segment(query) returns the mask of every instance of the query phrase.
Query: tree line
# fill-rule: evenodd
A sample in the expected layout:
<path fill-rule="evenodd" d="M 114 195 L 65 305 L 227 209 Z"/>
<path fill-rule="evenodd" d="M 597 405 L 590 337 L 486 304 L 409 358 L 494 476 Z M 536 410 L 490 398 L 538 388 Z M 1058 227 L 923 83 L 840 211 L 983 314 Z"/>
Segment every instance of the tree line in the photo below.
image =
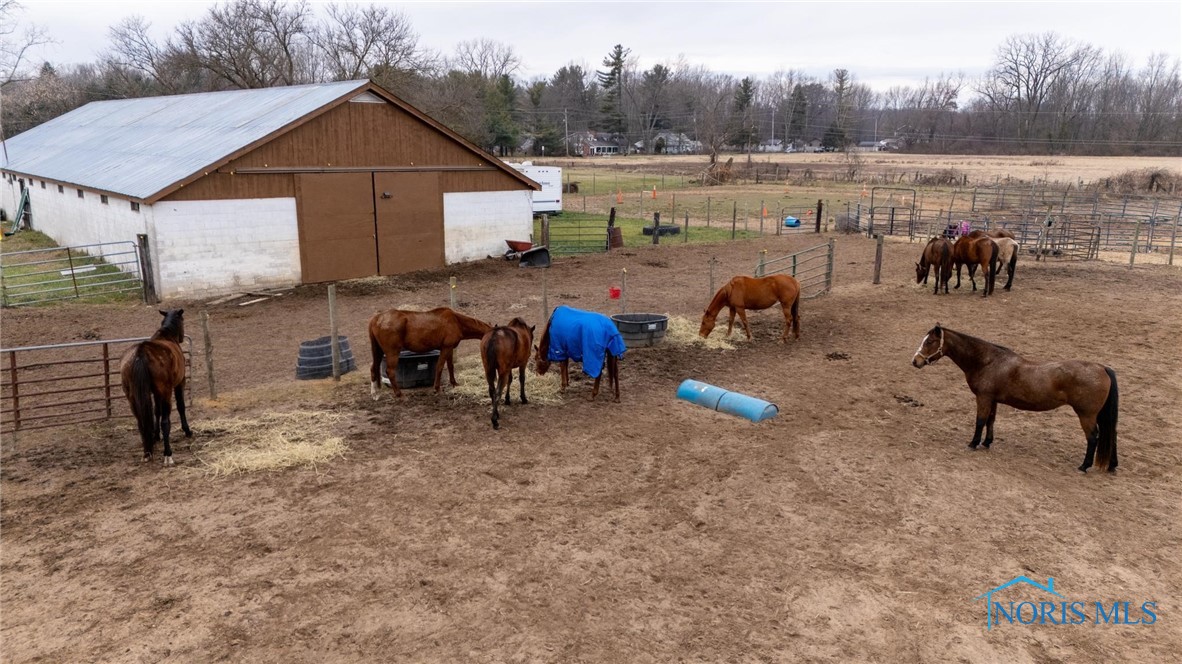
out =
<path fill-rule="evenodd" d="M 608 49 L 598 70 L 569 63 L 545 78 L 521 79 L 522 61 L 511 45 L 488 39 L 463 41 L 447 54 L 425 48 L 406 15 L 387 5 L 338 4 L 314 7 L 305 1 L 234 0 L 211 6 L 201 18 L 178 25 L 161 41 L 150 37 L 150 24 L 141 17 L 124 18 L 109 29 L 108 46 L 94 62 L 68 67 L 28 61 L 30 48 L 48 40 L 43 30 L 18 28 L 16 0 L 0 0 L 0 63 L 3 135 L 7 138 L 92 101 L 245 88 L 256 88 L 369 78 L 476 143 L 502 156 L 524 152 L 535 155 L 578 154 L 584 138 L 592 137 L 618 145 L 622 151 L 671 152 L 673 140 L 687 140 L 713 160 L 720 152 L 776 149 L 815 141 L 832 150 L 867 141 L 887 141 L 892 149 L 956 153 L 1103 154 L 1179 154 L 1182 150 L 1182 81 L 1178 60 L 1159 53 L 1143 63 L 1050 33 L 1012 35 L 996 48 L 992 67 L 979 79 L 946 72 L 917 84 L 875 92 L 842 67 L 822 79 L 797 70 L 778 71 L 764 78 L 739 78 L 681 59 L 642 69 L 634 52 L 620 44 Z"/>

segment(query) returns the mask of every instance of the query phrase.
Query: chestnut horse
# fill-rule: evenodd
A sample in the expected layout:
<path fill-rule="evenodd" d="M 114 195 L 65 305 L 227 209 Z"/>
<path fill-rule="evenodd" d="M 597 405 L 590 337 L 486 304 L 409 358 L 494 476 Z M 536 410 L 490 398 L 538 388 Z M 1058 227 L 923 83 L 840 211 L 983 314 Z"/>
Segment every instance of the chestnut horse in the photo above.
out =
<path fill-rule="evenodd" d="M 186 378 L 185 358 L 181 346 L 185 336 L 183 322 L 183 309 L 158 312 L 164 316 L 161 327 L 147 340 L 131 346 L 121 358 L 120 369 L 122 388 L 136 419 L 144 451 L 143 462 L 151 461 L 155 439 L 162 438 L 165 466 L 173 465 L 170 437 L 172 401 L 174 394 L 183 432 L 187 438 L 193 436 L 186 417 L 183 389 Z"/>
<path fill-rule="evenodd" d="M 441 307 L 425 312 L 392 309 L 375 315 L 371 318 L 368 328 L 373 359 L 371 369 L 371 394 L 374 400 L 378 399 L 380 365 L 383 357 L 387 358 L 386 372 L 395 396 L 400 397 L 401 393 L 396 380 L 396 372 L 400 351 L 405 350 L 421 353 L 436 350 L 440 351 L 434 379 L 434 390 L 438 393 L 441 388 L 441 376 L 443 368 L 447 366 L 451 386 L 457 385 L 454 375 L 453 351 L 463 339 L 481 339 L 493 327 L 477 319 L 458 313 L 447 307 Z"/>
<path fill-rule="evenodd" d="M 998 247 L 996 243 L 988 237 L 982 236 L 975 237 L 961 236 L 953 246 L 953 259 L 957 276 L 957 281 L 955 288 L 959 289 L 961 284 L 961 265 L 967 265 L 970 280 L 976 292 L 975 275 L 977 267 L 981 267 L 984 281 L 982 297 L 986 297 L 993 292 L 995 277 L 993 267 L 997 261 Z"/>
<path fill-rule="evenodd" d="M 790 328 L 795 338 L 799 339 L 800 318 L 799 313 L 800 285 L 792 276 L 780 274 L 763 277 L 736 276 L 718 290 L 706 309 L 702 319 L 699 334 L 702 338 L 707 338 L 715 326 L 717 317 L 723 307 L 729 308 L 727 336 L 732 333 L 736 311 L 749 341 L 752 337 L 746 316 L 746 309 L 761 310 L 771 307 L 777 303 L 781 305 L 785 321 L 781 341 L 787 342 Z"/>
<path fill-rule="evenodd" d="M 1039 363 L 1030 361 L 1007 348 L 942 327 L 938 324 L 924 336 L 912 360 L 913 366 L 921 368 L 947 355 L 964 373 L 971 391 L 976 395 L 977 409 L 974 436 L 968 447 L 975 449 L 982 441 L 982 428 L 986 429 L 983 445 L 987 450 L 993 442 L 993 426 L 998 403 L 1028 411 L 1049 411 L 1064 405 L 1071 406 L 1078 417 L 1087 441 L 1087 452 L 1079 470 L 1085 472 L 1095 463 L 1099 468 L 1114 471 L 1118 466 L 1117 451 L 1118 389 L 1114 370 L 1099 363 L 1073 360 Z"/>
<path fill-rule="evenodd" d="M 619 402 L 620 398 L 618 358 L 624 354 L 626 347 L 621 335 L 612 320 L 600 313 L 584 311 L 561 305 L 555 309 L 547 323 L 539 342 L 536 346 L 535 367 L 538 375 L 546 375 L 552 362 L 558 362 L 561 374 L 561 391 L 565 392 L 569 384 L 569 364 L 572 359 L 582 363 L 583 370 L 594 379 L 590 400 L 594 400 L 599 392 L 603 371 L 607 371 L 610 390 L 614 390 L 614 402 Z M 557 329 L 555 334 L 559 339 L 552 339 L 552 332 Z"/>
<path fill-rule="evenodd" d="M 515 318 L 506 326 L 496 326 L 481 338 L 481 355 L 492 404 L 491 422 L 494 429 L 499 429 L 499 413 L 498 406 L 500 395 L 504 391 L 506 405 L 511 403 L 512 369 L 519 369 L 520 399 L 521 404 L 527 404 L 525 385 L 525 372 L 532 351 L 534 327 L 529 325 L 521 318 Z"/>
<path fill-rule="evenodd" d="M 1019 245 L 1013 238 L 1007 237 L 999 237 L 994 240 L 998 247 L 998 260 L 994 267 L 994 271 L 995 275 L 1000 272 L 1003 265 L 1005 266 L 1007 273 L 1007 281 L 1003 288 L 1008 292 L 1011 288 L 1019 252 Z"/>
<path fill-rule="evenodd" d="M 948 285 L 952 272 L 952 264 L 953 244 L 943 237 L 933 237 L 923 250 L 920 261 L 916 263 L 916 283 L 926 284 L 928 279 L 931 266 L 936 266 L 935 285 L 934 294 L 938 294 L 942 283 L 946 294 L 948 294 Z"/>

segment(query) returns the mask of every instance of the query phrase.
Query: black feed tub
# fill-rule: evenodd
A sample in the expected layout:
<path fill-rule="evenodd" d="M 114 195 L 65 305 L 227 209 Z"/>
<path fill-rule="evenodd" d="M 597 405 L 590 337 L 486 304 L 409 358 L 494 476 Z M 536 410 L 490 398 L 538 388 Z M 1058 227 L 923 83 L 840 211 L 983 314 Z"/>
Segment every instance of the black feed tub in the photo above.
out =
<path fill-rule="evenodd" d="M 668 322 L 668 315 L 645 313 L 637 313 L 633 314 L 616 314 L 611 317 L 624 340 L 627 348 L 645 347 L 655 345 L 663 340 L 666 333 Z"/>
<path fill-rule="evenodd" d="M 430 387 L 434 385 L 434 377 L 440 354 L 438 350 L 422 353 L 417 353 L 410 351 L 401 351 L 395 374 L 399 389 L 409 389 L 421 387 Z M 386 373 L 387 369 L 386 358 L 382 358 L 379 369 L 381 380 L 384 385 L 389 385 L 389 380 Z"/>
<path fill-rule="evenodd" d="M 308 379 L 318 379 L 332 376 L 332 360 L 331 337 L 327 336 L 310 341 L 301 342 L 296 370 L 296 378 L 301 380 Z M 344 374 L 356 368 L 355 361 L 347 336 L 337 336 L 340 349 L 340 373 Z"/>

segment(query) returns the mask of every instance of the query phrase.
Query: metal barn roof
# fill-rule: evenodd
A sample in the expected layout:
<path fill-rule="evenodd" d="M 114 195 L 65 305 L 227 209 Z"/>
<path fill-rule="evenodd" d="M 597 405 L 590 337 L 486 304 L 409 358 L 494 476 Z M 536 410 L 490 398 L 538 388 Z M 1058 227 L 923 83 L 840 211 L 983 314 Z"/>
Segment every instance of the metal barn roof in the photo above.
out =
<path fill-rule="evenodd" d="M 1 169 L 146 200 L 159 192 L 354 91 L 368 88 L 368 80 L 309 85 L 93 102 L 4 141 L 7 156 Z"/>

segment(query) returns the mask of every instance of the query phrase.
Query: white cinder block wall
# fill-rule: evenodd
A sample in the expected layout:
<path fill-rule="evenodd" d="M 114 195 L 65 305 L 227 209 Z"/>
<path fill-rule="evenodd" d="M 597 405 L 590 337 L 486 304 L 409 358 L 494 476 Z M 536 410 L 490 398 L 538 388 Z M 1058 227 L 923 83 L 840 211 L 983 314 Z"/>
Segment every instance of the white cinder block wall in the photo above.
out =
<path fill-rule="evenodd" d="M 448 264 L 502 255 L 508 248 L 504 240 L 528 240 L 533 230 L 531 190 L 513 191 L 444 193 L 444 202 L 445 259 Z"/>
<path fill-rule="evenodd" d="M 245 289 L 292 285 L 300 282 L 301 274 L 296 202 L 294 198 L 273 198 L 202 201 L 159 201 L 153 207 L 154 231 L 151 240 L 159 296 L 165 298 L 227 293 Z"/>
<path fill-rule="evenodd" d="M 149 233 L 152 217 L 152 206 L 141 205 L 139 212 L 131 210 L 131 200 L 108 194 L 108 202 L 104 204 L 99 193 L 84 189 L 82 198 L 78 198 L 77 188 L 63 185 L 63 192 L 59 193 L 56 184 L 48 181 L 43 189 L 40 179 L 33 179 L 30 189 L 30 208 L 32 212 L 32 228 L 49 236 L 62 246 L 75 246 L 128 241 L 135 244 L 137 234 Z M 10 219 L 14 216 L 19 199 L 19 185 L 8 183 L 6 178 L 0 186 L 0 202 Z M 109 247 L 106 251 L 126 252 L 127 247 Z M 128 256 L 120 256 L 112 260 L 119 262 L 134 260 Z M 123 265 L 124 271 L 135 271 L 134 265 Z M 101 250 L 93 249 L 89 253 L 100 254 Z"/>

